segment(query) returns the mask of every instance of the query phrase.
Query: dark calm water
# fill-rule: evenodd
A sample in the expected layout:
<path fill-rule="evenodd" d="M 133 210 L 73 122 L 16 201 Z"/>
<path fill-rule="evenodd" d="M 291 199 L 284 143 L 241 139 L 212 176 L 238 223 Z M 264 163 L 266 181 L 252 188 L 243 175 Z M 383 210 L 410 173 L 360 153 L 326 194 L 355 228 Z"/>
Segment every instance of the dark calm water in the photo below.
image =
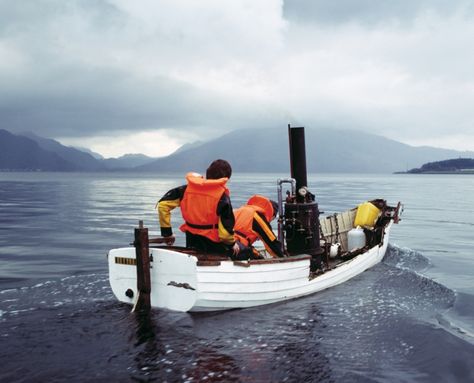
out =
<path fill-rule="evenodd" d="M 0 173 L 0 382 L 72 382 L 89 381 L 222 382 L 474 382 L 474 261 L 473 246 L 474 176 L 344 175 L 311 175 L 309 182 L 322 210 L 328 214 L 344 210 L 368 199 L 383 197 L 393 204 L 400 200 L 406 205 L 403 221 L 393 229 L 388 253 L 382 263 L 345 284 L 302 299 L 257 308 L 201 315 L 155 310 L 145 317 L 130 313 L 130 307 L 116 302 L 108 283 L 106 256 L 108 249 L 126 245 L 132 241 L 133 228 L 141 218 L 154 234 L 159 234 L 154 203 L 168 189 L 184 182 L 183 177 L 154 175 L 102 174 Z M 276 179 L 287 175 L 236 174 L 230 182 L 234 207 L 256 192 L 276 198 Z M 177 211 L 173 223 L 176 228 L 180 222 Z"/>

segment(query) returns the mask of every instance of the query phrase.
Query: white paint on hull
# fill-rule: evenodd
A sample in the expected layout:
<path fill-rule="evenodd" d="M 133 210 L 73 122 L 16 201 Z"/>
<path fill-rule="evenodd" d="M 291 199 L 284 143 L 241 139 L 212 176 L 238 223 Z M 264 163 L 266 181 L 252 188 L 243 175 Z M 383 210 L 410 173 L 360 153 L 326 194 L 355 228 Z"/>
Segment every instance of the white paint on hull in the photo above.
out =
<path fill-rule="evenodd" d="M 197 266 L 197 257 L 166 249 L 156 248 L 150 249 L 150 254 L 153 258 L 151 273 L 152 288 L 151 293 L 151 303 L 153 307 L 165 308 L 178 311 L 212 311 L 257 306 L 300 297 L 320 291 L 344 282 L 363 272 L 381 261 L 386 251 L 392 222 L 386 227 L 383 243 L 370 249 L 366 252 L 311 280 L 309 278 L 310 261 L 306 259 L 291 262 L 252 264 L 248 267 L 238 266 L 232 261 L 223 261 L 217 266 Z M 116 263 L 116 257 L 124 259 L 135 259 L 135 248 L 120 248 L 109 251 L 109 262 L 110 284 L 115 295 L 122 302 L 133 304 L 137 294 L 136 287 L 136 266 L 132 265 Z M 125 294 L 128 288 L 134 292 L 133 298 L 128 298 Z"/>

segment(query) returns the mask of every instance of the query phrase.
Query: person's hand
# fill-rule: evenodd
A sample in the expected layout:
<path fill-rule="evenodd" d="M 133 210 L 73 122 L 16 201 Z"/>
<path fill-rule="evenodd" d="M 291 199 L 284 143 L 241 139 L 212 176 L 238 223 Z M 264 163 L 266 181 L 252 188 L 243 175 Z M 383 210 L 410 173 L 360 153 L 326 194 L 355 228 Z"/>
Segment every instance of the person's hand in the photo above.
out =
<path fill-rule="evenodd" d="M 166 245 L 170 246 L 174 244 L 175 240 L 175 236 L 173 235 L 165 237 L 164 237 Z"/>
<path fill-rule="evenodd" d="M 238 255 L 240 251 L 240 247 L 238 242 L 236 241 L 233 246 L 232 248 L 233 252 L 234 257 L 235 256 Z"/>

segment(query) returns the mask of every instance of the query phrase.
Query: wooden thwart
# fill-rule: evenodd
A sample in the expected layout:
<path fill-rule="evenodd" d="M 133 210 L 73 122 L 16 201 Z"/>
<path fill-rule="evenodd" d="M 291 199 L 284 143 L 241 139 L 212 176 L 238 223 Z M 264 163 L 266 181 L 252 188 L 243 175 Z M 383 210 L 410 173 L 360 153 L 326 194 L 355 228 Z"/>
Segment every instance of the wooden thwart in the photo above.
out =
<path fill-rule="evenodd" d="M 175 240 L 175 237 L 168 237 L 156 236 L 158 237 L 149 238 L 149 244 L 165 244 L 170 245 L 174 244 Z"/>

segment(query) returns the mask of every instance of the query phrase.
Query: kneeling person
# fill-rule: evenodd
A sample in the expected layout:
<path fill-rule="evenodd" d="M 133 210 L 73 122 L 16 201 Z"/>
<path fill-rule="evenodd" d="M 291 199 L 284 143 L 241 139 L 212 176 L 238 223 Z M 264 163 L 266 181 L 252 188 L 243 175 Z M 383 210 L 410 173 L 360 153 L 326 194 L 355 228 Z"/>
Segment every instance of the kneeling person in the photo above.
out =
<path fill-rule="evenodd" d="M 234 210 L 235 220 L 234 233 L 239 242 L 246 246 L 248 250 L 250 258 L 259 258 L 258 253 L 252 245 L 258 238 L 262 241 L 268 253 L 273 257 L 284 257 L 281 243 L 276 237 L 271 228 L 270 221 L 274 219 L 278 211 L 278 206 L 276 202 L 260 195 L 254 195 L 248 201 L 246 205 Z M 240 258 L 244 257 L 244 251 L 241 251 Z"/>

